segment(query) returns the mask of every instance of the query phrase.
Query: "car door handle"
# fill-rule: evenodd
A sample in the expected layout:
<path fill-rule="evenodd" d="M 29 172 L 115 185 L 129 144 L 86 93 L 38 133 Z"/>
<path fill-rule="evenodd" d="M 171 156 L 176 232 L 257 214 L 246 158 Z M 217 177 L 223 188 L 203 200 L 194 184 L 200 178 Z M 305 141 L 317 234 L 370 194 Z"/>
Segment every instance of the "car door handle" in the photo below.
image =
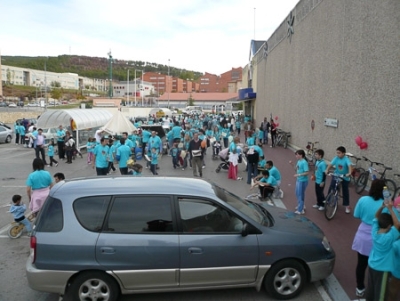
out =
<path fill-rule="evenodd" d="M 194 247 L 192 247 L 188 249 L 188 252 L 191 254 L 202 254 L 203 252 L 204 251 L 200 248 Z"/>
<path fill-rule="evenodd" d="M 110 247 L 103 247 L 101 248 L 100 249 L 102 254 L 113 254 L 115 253 L 115 249 Z"/>

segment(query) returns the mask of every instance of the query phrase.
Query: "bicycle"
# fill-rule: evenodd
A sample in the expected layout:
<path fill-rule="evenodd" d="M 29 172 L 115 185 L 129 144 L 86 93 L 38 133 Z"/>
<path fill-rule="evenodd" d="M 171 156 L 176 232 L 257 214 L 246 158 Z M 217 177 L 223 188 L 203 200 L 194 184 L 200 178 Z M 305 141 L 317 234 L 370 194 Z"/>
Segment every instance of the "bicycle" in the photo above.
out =
<path fill-rule="evenodd" d="M 314 165 L 315 166 L 316 161 L 315 152 L 318 148 L 314 146 L 320 142 L 316 141 L 314 142 L 307 142 L 306 151 L 306 155 L 307 161 L 308 161 L 310 165 Z"/>
<path fill-rule="evenodd" d="M 330 191 L 326 198 L 325 202 L 325 206 L 324 214 L 327 220 L 332 220 L 335 215 L 337 211 L 338 203 L 338 199 L 340 196 L 341 183 L 343 180 L 344 175 L 338 174 L 330 173 L 327 175 L 334 177 L 335 183 L 334 189 Z"/>
<path fill-rule="evenodd" d="M 376 162 L 374 162 L 367 158 L 363 156 L 363 160 L 366 161 L 370 162 L 370 165 L 366 171 L 360 175 L 357 181 L 356 186 L 356 193 L 361 194 L 367 186 L 368 180 L 371 174 L 371 180 L 373 180 L 377 179 L 376 173 L 380 175 L 380 179 L 384 180 L 387 187 L 390 192 L 392 196 L 394 195 L 396 190 L 396 186 L 395 182 L 389 179 L 386 179 L 385 176 L 386 170 L 392 170 L 392 168 L 386 166 L 382 163 Z M 381 166 L 384 168 L 383 172 L 378 171 L 377 169 L 372 166 L 375 165 Z"/>
<path fill-rule="evenodd" d="M 13 221 L 15 222 L 12 222 L 10 227 L 7 232 L 8 236 L 13 239 L 19 238 L 22 234 L 24 229 L 25 229 L 25 225 L 23 223 Z M 30 222 L 31 222 L 35 219 L 36 215 L 32 212 L 31 212 L 25 216 L 26 219 Z"/>
<path fill-rule="evenodd" d="M 284 132 L 283 130 L 279 129 L 277 129 L 277 134 L 275 144 L 277 146 L 282 146 L 286 149 L 288 146 L 288 140 L 290 136 L 291 138 L 291 133 L 289 132 Z"/>
<path fill-rule="evenodd" d="M 365 172 L 365 169 L 359 166 L 358 161 L 363 160 L 360 158 L 355 156 L 351 153 L 346 153 L 347 156 L 352 159 L 356 162 L 351 164 L 353 165 L 352 171 L 350 177 L 350 183 L 354 185 L 356 185 L 358 179 L 361 174 Z"/>

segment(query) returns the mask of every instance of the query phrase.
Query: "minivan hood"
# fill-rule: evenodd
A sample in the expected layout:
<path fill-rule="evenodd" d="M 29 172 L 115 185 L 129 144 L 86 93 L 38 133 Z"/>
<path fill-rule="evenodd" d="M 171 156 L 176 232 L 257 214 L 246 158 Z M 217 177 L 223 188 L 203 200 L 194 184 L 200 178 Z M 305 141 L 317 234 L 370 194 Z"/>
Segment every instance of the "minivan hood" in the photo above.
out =
<path fill-rule="evenodd" d="M 272 216 L 274 224 L 273 224 L 272 228 L 276 228 L 277 230 L 285 232 L 289 232 L 293 234 L 299 233 L 303 234 L 307 233 L 312 236 L 323 237 L 324 235 L 322 230 L 313 222 L 303 215 L 299 215 L 294 213 L 293 211 L 289 211 L 285 209 L 274 207 L 267 204 L 262 204 Z"/>

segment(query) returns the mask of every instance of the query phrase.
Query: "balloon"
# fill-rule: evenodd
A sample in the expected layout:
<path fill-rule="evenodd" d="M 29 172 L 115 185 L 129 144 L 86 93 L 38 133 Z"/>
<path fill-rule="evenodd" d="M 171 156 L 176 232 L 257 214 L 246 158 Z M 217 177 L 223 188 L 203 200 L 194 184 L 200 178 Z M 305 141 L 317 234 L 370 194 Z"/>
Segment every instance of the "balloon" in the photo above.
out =
<path fill-rule="evenodd" d="M 360 149 L 367 149 L 368 147 L 368 143 L 364 141 L 362 142 L 361 142 L 360 146 L 359 144 Z"/>
<path fill-rule="evenodd" d="M 275 120 L 277 121 L 278 120 L 278 116 L 275 116 Z"/>
<path fill-rule="evenodd" d="M 355 139 L 355 142 L 359 147 L 363 141 L 362 142 L 362 137 L 361 136 L 357 136 Z"/>

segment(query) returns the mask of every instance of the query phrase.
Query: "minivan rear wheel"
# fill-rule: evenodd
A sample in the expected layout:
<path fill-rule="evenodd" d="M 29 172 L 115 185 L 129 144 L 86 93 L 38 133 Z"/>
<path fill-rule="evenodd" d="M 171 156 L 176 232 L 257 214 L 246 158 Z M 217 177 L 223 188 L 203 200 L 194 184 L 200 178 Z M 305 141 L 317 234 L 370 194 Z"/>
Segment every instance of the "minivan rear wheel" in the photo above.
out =
<path fill-rule="evenodd" d="M 103 272 L 97 272 L 89 272 L 83 273 L 77 276 L 73 281 L 67 291 L 65 297 L 67 301 L 71 300 L 90 301 L 88 300 L 97 301 L 117 301 L 119 294 L 119 288 L 116 282 L 108 275 Z"/>
<path fill-rule="evenodd" d="M 305 284 L 306 280 L 306 272 L 302 264 L 297 261 L 293 260 L 284 260 L 273 265 L 267 273 L 264 283 L 265 288 L 268 293 L 273 297 L 280 300 L 284 300 L 291 299 L 295 297 L 301 293 Z"/>

